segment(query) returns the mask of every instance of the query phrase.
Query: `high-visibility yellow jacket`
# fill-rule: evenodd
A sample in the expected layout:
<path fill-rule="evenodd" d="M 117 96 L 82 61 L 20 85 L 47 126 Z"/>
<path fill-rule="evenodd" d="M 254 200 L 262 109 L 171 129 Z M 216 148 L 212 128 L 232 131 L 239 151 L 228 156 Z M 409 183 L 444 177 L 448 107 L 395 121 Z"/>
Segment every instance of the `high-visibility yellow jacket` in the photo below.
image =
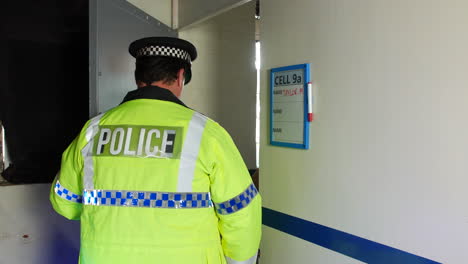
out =
<path fill-rule="evenodd" d="M 88 121 L 79 135 L 63 153 L 61 169 L 52 186 L 50 200 L 55 210 L 66 218 L 81 221 L 81 245 L 79 264 L 118 264 L 139 263 L 188 264 L 255 263 L 261 235 L 261 198 L 252 182 L 242 158 L 228 133 L 217 123 L 186 107 L 167 90 L 155 87 L 145 87 L 129 93 L 122 104 Z"/>

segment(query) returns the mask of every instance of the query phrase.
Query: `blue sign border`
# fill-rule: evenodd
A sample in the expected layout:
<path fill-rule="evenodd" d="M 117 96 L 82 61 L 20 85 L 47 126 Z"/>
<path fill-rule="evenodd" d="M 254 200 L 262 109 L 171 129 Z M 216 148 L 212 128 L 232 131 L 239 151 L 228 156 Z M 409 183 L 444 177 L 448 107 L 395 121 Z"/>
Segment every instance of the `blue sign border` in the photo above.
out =
<path fill-rule="evenodd" d="M 295 148 L 305 149 L 309 149 L 309 135 L 308 108 L 308 92 L 307 85 L 310 80 L 310 63 L 301 64 L 282 67 L 272 68 L 270 72 L 270 144 L 276 146 Z M 273 102 L 274 78 L 274 74 L 280 72 L 284 71 L 297 70 L 301 70 L 301 68 L 304 72 L 304 84 L 303 82 L 304 90 L 304 109 L 303 118 L 304 122 L 303 131 L 303 143 L 299 144 L 277 141 L 273 141 Z"/>

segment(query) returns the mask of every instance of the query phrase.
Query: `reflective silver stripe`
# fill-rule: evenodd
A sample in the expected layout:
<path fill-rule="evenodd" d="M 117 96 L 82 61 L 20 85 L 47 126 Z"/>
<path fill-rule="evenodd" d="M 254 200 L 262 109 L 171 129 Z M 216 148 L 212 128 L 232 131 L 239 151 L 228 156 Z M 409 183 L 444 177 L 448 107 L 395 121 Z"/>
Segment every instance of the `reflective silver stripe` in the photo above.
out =
<path fill-rule="evenodd" d="M 253 183 L 246 189 L 246 190 L 237 196 L 227 201 L 220 203 L 215 203 L 217 213 L 222 215 L 234 213 L 244 208 L 250 204 L 250 203 L 258 193 L 258 191 Z"/>
<path fill-rule="evenodd" d="M 87 142 L 88 142 L 82 151 L 82 155 L 84 159 L 84 166 L 83 170 L 84 174 L 83 182 L 84 186 L 84 189 L 94 189 L 93 176 L 94 178 L 94 169 L 92 153 L 94 138 L 98 131 L 98 127 L 100 120 L 104 114 L 104 113 L 91 119 L 85 135 Z"/>
<path fill-rule="evenodd" d="M 82 203 L 82 196 L 74 193 L 70 191 L 61 185 L 59 181 L 57 180 L 56 184 L 54 189 L 56 194 L 60 197 L 69 201 L 77 203 Z"/>
<path fill-rule="evenodd" d="M 243 261 L 237 261 L 230 258 L 226 256 L 227 257 L 225 257 L 228 264 L 252 264 L 256 263 L 257 255 L 259 253 L 256 253 L 256 254 L 247 260 Z"/>
<path fill-rule="evenodd" d="M 179 172 L 178 181 L 177 192 L 192 192 L 192 182 L 194 175 L 195 167 L 198 156 L 200 144 L 202 136 L 207 119 L 208 118 L 199 113 L 195 112 L 194 113 L 188 127 L 187 133 L 183 144 L 183 148 L 181 154 Z"/>
<path fill-rule="evenodd" d="M 154 208 L 170 208 L 174 209 L 197 208 L 206 208 L 213 207 L 213 202 L 212 204 L 210 193 L 183 193 L 161 192 L 133 191 L 123 190 L 85 190 L 83 196 L 84 204 L 88 205 L 103 206 L 141 207 Z"/>

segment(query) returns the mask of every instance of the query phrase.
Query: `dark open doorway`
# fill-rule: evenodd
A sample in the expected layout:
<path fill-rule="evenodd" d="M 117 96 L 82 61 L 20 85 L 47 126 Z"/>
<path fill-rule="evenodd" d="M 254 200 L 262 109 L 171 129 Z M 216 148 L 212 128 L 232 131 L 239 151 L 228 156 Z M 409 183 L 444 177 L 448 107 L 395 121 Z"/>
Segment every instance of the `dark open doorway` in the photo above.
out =
<path fill-rule="evenodd" d="M 59 169 L 61 153 L 72 140 L 88 117 L 89 98 L 88 67 L 88 0 L 63 1 L 55 0 L 44 1 L 8 1 L 2 4 L 0 51 L 3 58 L 0 62 L 0 118 L 5 129 L 5 138 L 8 148 L 8 154 L 11 164 L 3 171 L 2 176 L 11 183 L 29 183 L 50 182 Z"/>

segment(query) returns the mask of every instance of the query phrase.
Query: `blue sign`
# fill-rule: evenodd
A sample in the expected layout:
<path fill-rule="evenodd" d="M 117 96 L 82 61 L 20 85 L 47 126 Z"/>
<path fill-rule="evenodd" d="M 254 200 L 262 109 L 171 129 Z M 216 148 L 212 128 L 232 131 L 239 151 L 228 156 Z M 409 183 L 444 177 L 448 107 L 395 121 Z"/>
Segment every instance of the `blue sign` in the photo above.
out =
<path fill-rule="evenodd" d="M 301 64 L 284 67 L 272 68 L 270 74 L 270 145 L 305 149 L 309 149 L 309 123 L 308 119 L 309 105 L 309 94 L 308 85 L 310 82 L 310 64 Z"/>

